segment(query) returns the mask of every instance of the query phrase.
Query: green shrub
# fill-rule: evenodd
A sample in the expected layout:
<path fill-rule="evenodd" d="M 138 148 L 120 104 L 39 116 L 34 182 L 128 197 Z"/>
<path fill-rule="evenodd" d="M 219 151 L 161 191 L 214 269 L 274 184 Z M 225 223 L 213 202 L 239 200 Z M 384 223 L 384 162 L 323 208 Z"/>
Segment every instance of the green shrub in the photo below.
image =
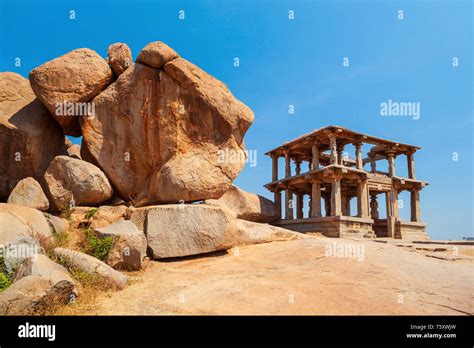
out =
<path fill-rule="evenodd" d="M 0 272 L 0 292 L 2 292 L 7 289 L 10 285 L 11 283 L 9 277 L 3 273 Z"/>
<path fill-rule="evenodd" d="M 89 219 L 93 217 L 97 212 L 98 209 L 96 208 L 91 208 L 91 210 L 90 208 L 86 214 L 86 218 Z"/>
<path fill-rule="evenodd" d="M 112 237 L 98 238 L 92 230 L 89 229 L 85 231 L 85 252 L 93 256 L 102 261 L 105 261 L 107 258 L 113 245 L 114 241 Z"/>
<path fill-rule="evenodd" d="M 11 284 L 11 277 L 14 275 L 15 271 L 14 269 L 8 270 L 8 268 L 7 268 L 3 257 L 0 257 L 0 292 L 1 292 L 7 289 Z"/>

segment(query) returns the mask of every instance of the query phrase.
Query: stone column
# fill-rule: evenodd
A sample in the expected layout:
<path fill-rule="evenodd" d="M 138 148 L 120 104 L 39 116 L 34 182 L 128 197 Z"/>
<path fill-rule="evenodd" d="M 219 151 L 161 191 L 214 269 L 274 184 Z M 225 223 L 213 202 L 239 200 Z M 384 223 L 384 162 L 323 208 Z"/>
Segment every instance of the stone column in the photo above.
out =
<path fill-rule="evenodd" d="M 388 237 L 390 237 L 394 238 L 396 234 L 396 222 L 398 218 L 398 191 L 395 187 L 388 193 L 387 198 L 388 203 L 387 222 L 387 229 Z"/>
<path fill-rule="evenodd" d="M 414 162 L 413 152 L 409 152 L 408 154 L 407 152 L 407 159 L 408 177 L 411 179 L 416 179 L 415 175 L 415 171 Z"/>
<path fill-rule="evenodd" d="M 278 179 L 278 156 L 273 154 L 271 158 L 272 158 L 272 181 L 277 181 Z"/>
<path fill-rule="evenodd" d="M 296 175 L 300 175 L 301 173 L 301 160 L 295 160 L 295 169 Z"/>
<path fill-rule="evenodd" d="M 325 206 L 326 215 L 325 216 L 327 217 L 331 215 L 331 203 L 330 194 L 326 193 L 324 196 L 324 200 Z"/>
<path fill-rule="evenodd" d="M 342 154 L 344 149 L 344 146 L 338 146 L 337 149 L 337 162 L 339 165 L 343 165 L 343 158 Z"/>
<path fill-rule="evenodd" d="M 388 152 L 387 153 L 388 164 L 389 170 L 389 176 L 391 177 L 395 176 L 395 153 L 391 151 L 390 151 Z"/>
<path fill-rule="evenodd" d="M 312 170 L 315 170 L 319 168 L 319 151 L 318 146 L 317 144 L 313 144 L 312 147 L 312 167 L 311 165 Z"/>
<path fill-rule="evenodd" d="M 288 220 L 292 220 L 293 218 L 293 193 L 291 189 L 287 188 L 285 192 L 285 219 Z"/>
<path fill-rule="evenodd" d="M 363 169 L 363 163 L 361 147 L 362 147 L 362 143 L 354 143 L 353 145 L 355 146 L 356 152 L 355 150 L 356 162 L 356 169 L 364 170 Z"/>
<path fill-rule="evenodd" d="M 340 177 L 336 176 L 335 176 L 332 181 L 331 196 L 331 216 L 340 216 L 342 215 L 341 204 L 341 186 Z"/>
<path fill-rule="evenodd" d="M 341 193 L 341 211 L 343 216 L 347 216 L 347 199 L 346 195 L 345 195 Z"/>
<path fill-rule="evenodd" d="M 378 204 L 377 199 L 377 195 L 375 194 L 371 194 L 370 197 L 370 215 L 372 219 L 379 219 Z"/>
<path fill-rule="evenodd" d="M 345 215 L 347 216 L 351 216 L 351 208 L 350 204 L 351 200 L 352 197 L 348 196 L 346 198 L 346 208 Z"/>
<path fill-rule="evenodd" d="M 373 154 L 369 154 L 370 162 L 371 173 L 375 173 L 376 171 L 376 166 L 375 155 Z"/>
<path fill-rule="evenodd" d="M 410 190 L 411 210 L 411 221 L 414 222 L 421 222 L 420 211 L 420 195 L 419 190 L 415 189 L 411 191 Z"/>
<path fill-rule="evenodd" d="M 337 144 L 336 139 L 334 135 L 331 135 L 330 138 L 330 164 L 336 164 L 337 162 Z"/>
<path fill-rule="evenodd" d="M 274 193 L 274 201 L 278 214 L 278 218 L 281 219 L 281 192 L 279 191 L 275 192 Z"/>
<path fill-rule="evenodd" d="M 365 180 L 360 180 L 357 187 L 357 201 L 358 215 L 356 216 L 363 218 L 368 218 L 369 215 L 368 210 L 368 198 L 367 181 Z"/>
<path fill-rule="evenodd" d="M 321 191 L 320 182 L 316 180 L 312 182 L 312 186 L 311 205 L 311 217 L 321 217 Z"/>
<path fill-rule="evenodd" d="M 297 209 L 296 215 L 297 213 L 297 219 L 302 219 L 303 217 L 303 207 L 304 197 L 302 193 L 297 193 L 296 196 L 297 200 L 296 204 L 297 202 L 296 211 Z"/>
<path fill-rule="evenodd" d="M 288 150 L 286 150 L 285 153 L 285 177 L 290 177 L 291 175 L 291 170 L 290 155 Z"/>

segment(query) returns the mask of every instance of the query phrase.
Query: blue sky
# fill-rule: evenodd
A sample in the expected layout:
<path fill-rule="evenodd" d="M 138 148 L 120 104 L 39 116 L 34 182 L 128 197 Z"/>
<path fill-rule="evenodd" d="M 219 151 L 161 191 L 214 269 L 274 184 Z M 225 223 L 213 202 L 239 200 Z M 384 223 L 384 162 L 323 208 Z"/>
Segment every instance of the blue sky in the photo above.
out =
<path fill-rule="evenodd" d="M 87 47 L 106 57 L 107 47 L 113 42 L 126 42 L 130 47 L 135 57 L 148 42 L 159 40 L 166 42 L 180 54 L 227 84 L 235 96 L 251 107 L 255 114 L 255 121 L 246 136 L 246 147 L 258 153 L 256 167 L 247 166 L 235 182 L 246 190 L 272 197 L 262 186 L 271 179 L 271 164 L 265 152 L 310 130 L 333 124 L 373 135 L 421 146 L 422 150 L 415 154 L 416 175 L 431 184 L 421 194 L 422 220 L 428 222 L 430 236 L 435 239 L 456 239 L 473 234 L 472 172 L 473 98 L 473 10 L 471 1 L 254 1 L 247 0 L 233 1 L 18 1 L 0 0 L 0 71 L 15 71 L 26 77 L 32 68 L 76 48 Z M 421 116 L 418 120 L 408 117 L 384 117 L 380 115 L 380 103 L 390 100 L 421 103 Z M 406 218 L 409 213 L 409 195 L 400 195 L 406 203 L 400 213 Z M 398 158 L 398 174 L 406 174 L 405 158 Z M 294 105 L 295 114 L 288 114 L 288 105 Z M 185 20 L 178 19 L 179 10 L 184 10 Z M 343 67 L 343 57 L 349 58 L 349 67 Z M 234 57 L 239 57 L 240 67 L 234 67 Z M 290 10 L 294 10 L 294 20 L 287 18 Z M 74 10 L 76 19 L 69 19 L 70 10 Z M 453 57 L 457 57 L 459 65 L 453 68 Z M 15 66 L 16 57 L 21 58 L 21 66 Z M 403 20 L 398 19 L 399 10 L 403 11 Z M 453 153 L 458 153 L 458 161 L 453 161 Z"/>

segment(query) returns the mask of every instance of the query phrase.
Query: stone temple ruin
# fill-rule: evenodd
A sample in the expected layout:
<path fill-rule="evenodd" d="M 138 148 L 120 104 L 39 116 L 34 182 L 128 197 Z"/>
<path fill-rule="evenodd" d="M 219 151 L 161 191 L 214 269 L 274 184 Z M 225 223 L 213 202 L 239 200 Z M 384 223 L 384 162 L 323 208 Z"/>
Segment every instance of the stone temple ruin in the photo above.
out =
<path fill-rule="evenodd" d="M 272 181 L 264 186 L 274 194 L 274 201 L 281 215 L 282 201 L 281 192 L 285 191 L 284 217 L 280 217 L 276 224 L 282 227 L 301 232 L 319 232 L 330 237 L 354 236 L 373 237 L 387 237 L 399 239 L 423 240 L 429 238 L 425 231 L 426 224 L 420 221 L 420 191 L 429 183 L 415 179 L 414 154 L 420 147 L 387 140 L 355 132 L 339 126 L 329 126 L 314 131 L 284 144 L 266 153 L 272 158 Z M 402 221 L 399 216 L 398 205 L 398 194 L 404 190 L 410 191 L 411 221 Z M 395 170 L 395 158 L 401 155 L 406 155 L 407 161 L 408 177 L 397 176 Z M 379 206 L 377 198 L 384 193 L 386 204 L 386 219 L 379 218 Z M 278 173 L 278 160 L 281 156 L 285 158 L 285 177 L 280 179 Z M 355 159 L 343 155 L 345 147 L 351 144 L 355 147 Z M 388 160 L 388 172 L 377 170 L 377 161 Z M 352 198 L 357 198 L 357 214 L 351 214 L 350 203 Z M 309 207 L 307 216 L 304 216 L 304 195 L 309 195 Z M 362 147 L 365 143 L 373 145 L 367 153 L 367 157 L 363 158 Z M 308 170 L 304 171 L 301 164 L 308 161 Z M 322 198 L 324 202 L 324 217 L 322 213 Z M 293 202 L 296 202 L 296 218 Z M 364 169 L 365 165 L 371 166 L 369 170 Z M 294 173 L 291 165 L 294 161 Z"/>

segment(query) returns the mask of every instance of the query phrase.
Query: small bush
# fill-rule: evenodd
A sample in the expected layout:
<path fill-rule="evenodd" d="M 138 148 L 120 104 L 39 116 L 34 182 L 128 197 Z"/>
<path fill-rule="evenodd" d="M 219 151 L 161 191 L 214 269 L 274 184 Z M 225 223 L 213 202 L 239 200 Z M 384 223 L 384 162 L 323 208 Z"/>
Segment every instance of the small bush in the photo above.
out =
<path fill-rule="evenodd" d="M 89 219 L 91 218 L 97 213 L 98 209 L 96 208 L 91 208 L 91 210 L 90 208 L 86 214 L 86 218 Z"/>
<path fill-rule="evenodd" d="M 0 292 L 2 292 L 8 288 L 11 284 L 9 277 L 3 273 L 0 273 Z"/>
<path fill-rule="evenodd" d="M 88 229 L 85 231 L 84 248 L 86 253 L 91 255 L 104 262 L 107 258 L 113 245 L 113 237 L 98 238 L 92 230 Z"/>
<path fill-rule="evenodd" d="M 11 279 L 15 273 L 15 269 L 10 269 L 10 270 L 7 268 L 3 257 L 0 257 L 0 292 L 2 292 L 8 288 L 11 284 Z"/>

